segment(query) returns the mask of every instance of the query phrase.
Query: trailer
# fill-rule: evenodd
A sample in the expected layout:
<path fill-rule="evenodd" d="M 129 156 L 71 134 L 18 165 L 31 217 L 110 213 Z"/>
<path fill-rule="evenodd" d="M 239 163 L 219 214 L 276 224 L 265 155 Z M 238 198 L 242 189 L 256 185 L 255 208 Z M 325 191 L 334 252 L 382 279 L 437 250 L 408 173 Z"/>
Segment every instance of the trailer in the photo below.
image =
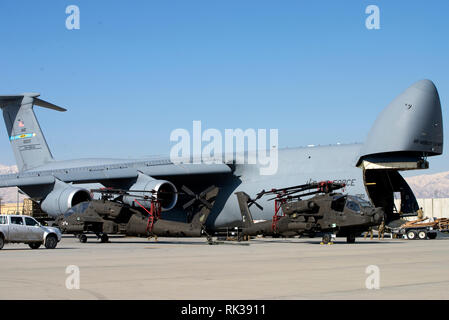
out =
<path fill-rule="evenodd" d="M 416 240 L 435 239 L 437 236 L 437 231 L 444 232 L 449 232 L 449 218 L 444 218 L 436 219 L 432 220 L 428 218 L 424 218 L 407 222 L 399 227 L 392 229 L 392 233 L 399 237 L 411 240 Z"/>

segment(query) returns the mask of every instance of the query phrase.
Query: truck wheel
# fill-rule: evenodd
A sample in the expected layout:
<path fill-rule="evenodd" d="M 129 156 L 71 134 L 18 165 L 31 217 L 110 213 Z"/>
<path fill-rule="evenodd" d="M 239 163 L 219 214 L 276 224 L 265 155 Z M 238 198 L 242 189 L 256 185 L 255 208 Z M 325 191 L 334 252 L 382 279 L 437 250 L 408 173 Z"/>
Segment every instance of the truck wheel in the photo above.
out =
<path fill-rule="evenodd" d="M 0 251 L 3 247 L 4 245 L 4 240 L 3 236 L 0 235 Z"/>
<path fill-rule="evenodd" d="M 38 249 L 41 245 L 41 243 L 37 242 L 33 242 L 35 243 L 29 243 L 29 247 L 32 249 Z"/>
<path fill-rule="evenodd" d="M 56 247 L 57 243 L 57 239 L 55 235 L 50 234 L 50 235 L 47 236 L 45 240 L 45 247 L 48 249 L 54 249 Z"/>
<path fill-rule="evenodd" d="M 419 231 L 418 233 L 418 237 L 421 241 L 422 240 L 427 238 L 427 233 L 424 231 Z"/>
<path fill-rule="evenodd" d="M 417 235 L 416 231 L 412 230 L 411 230 L 409 231 L 408 231 L 406 235 L 407 235 L 407 239 L 411 240 L 415 240 L 417 239 Z"/>

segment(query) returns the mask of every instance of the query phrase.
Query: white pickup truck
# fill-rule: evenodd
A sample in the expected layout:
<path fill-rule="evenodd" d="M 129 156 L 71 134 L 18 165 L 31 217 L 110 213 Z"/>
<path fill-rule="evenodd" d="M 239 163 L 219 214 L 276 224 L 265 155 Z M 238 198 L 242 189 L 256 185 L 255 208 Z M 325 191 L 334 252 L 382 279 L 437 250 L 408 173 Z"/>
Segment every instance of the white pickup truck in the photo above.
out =
<path fill-rule="evenodd" d="M 38 249 L 43 244 L 48 249 L 54 249 L 59 241 L 61 240 L 61 233 L 58 228 L 42 226 L 41 224 L 32 217 L 20 215 L 0 215 L 0 249 L 2 249 L 5 243 L 26 243 L 33 249 Z"/>

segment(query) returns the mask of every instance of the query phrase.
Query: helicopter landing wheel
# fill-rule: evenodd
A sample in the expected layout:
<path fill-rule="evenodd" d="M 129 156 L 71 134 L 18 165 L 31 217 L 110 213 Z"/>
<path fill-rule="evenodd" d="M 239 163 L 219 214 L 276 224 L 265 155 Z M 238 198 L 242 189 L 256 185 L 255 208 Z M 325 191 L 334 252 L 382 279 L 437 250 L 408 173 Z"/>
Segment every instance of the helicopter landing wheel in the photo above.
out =
<path fill-rule="evenodd" d="M 105 243 L 109 242 L 109 238 L 107 234 L 103 233 L 100 238 L 101 242 L 101 243 Z"/>
<path fill-rule="evenodd" d="M 87 236 L 85 234 L 81 234 L 79 237 L 79 241 L 82 243 L 86 243 L 87 241 Z"/>

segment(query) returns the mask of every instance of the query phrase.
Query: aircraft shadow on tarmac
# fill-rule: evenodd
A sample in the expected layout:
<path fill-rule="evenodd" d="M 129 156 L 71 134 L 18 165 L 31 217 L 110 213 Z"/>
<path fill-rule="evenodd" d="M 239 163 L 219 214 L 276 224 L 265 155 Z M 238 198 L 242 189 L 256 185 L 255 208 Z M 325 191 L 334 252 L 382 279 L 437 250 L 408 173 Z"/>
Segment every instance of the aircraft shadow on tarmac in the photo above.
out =
<path fill-rule="evenodd" d="M 174 241 L 166 240 L 157 240 L 157 241 L 153 238 L 149 239 L 141 238 L 140 237 L 141 241 L 132 240 L 132 238 L 128 238 L 129 240 L 120 240 L 123 239 L 128 239 L 124 236 L 110 236 L 109 240 L 107 243 L 116 245 L 125 244 L 139 244 L 143 245 L 154 244 L 175 244 L 198 245 L 202 245 L 207 244 L 206 238 L 203 239 L 205 240 L 200 242 L 196 241 L 182 241 L 172 240 Z M 104 245 L 100 241 L 96 236 L 87 236 L 88 241 L 85 245 L 93 244 Z M 66 237 L 66 239 L 72 239 L 75 237 Z M 120 241 L 114 241 L 118 239 Z"/>
<path fill-rule="evenodd" d="M 189 241 L 187 240 L 179 241 L 175 238 L 172 240 L 155 240 L 154 238 L 148 239 L 143 238 L 139 241 L 134 240 L 125 236 L 115 235 L 111 235 L 108 243 L 116 245 L 125 244 L 137 244 L 146 245 L 150 244 L 169 245 L 208 245 L 208 243 L 204 237 L 204 241 Z M 298 244 L 321 245 L 321 239 L 317 238 L 299 242 L 294 240 L 284 239 L 270 239 L 265 238 L 261 241 L 258 239 L 253 239 L 248 242 L 243 242 L 246 244 L 279 243 Z M 355 242 L 356 245 L 385 244 L 400 244 L 406 241 L 411 241 L 413 240 L 384 238 L 384 240 L 373 239 L 373 240 L 366 239 L 361 239 Z M 88 242 L 84 245 L 94 244 L 99 245 L 103 245 L 97 237 L 92 235 L 88 237 Z M 345 239 L 338 240 L 333 242 L 333 245 L 348 245 Z M 437 238 L 436 240 L 449 240 L 448 235 L 444 235 Z M 62 236 L 66 239 L 73 239 L 73 236 Z M 224 243 L 237 243 L 239 242 L 233 241 L 224 241 Z M 17 248 L 16 250 L 31 250 L 26 248 Z M 58 248 L 61 249 L 78 249 L 76 248 Z M 123 240 L 128 239 L 130 240 Z"/>
<path fill-rule="evenodd" d="M 361 245 L 380 244 L 389 244 L 387 245 L 394 244 L 399 244 L 404 242 L 397 241 L 377 240 L 358 242 L 357 241 L 354 243 L 348 243 L 344 240 L 340 240 L 342 241 L 335 241 L 331 244 L 334 245 Z M 308 244 L 321 245 L 321 241 L 306 241 L 304 242 L 301 243 Z M 327 244 L 322 244 L 325 245 L 329 245 Z"/>
<path fill-rule="evenodd" d="M 277 243 L 302 244 L 308 244 L 319 245 L 321 244 L 321 240 L 317 238 L 314 240 L 310 240 L 298 242 L 298 241 L 283 239 L 277 239 L 267 240 L 266 238 L 262 241 L 252 240 L 249 242 L 256 243 Z M 353 244 L 359 245 L 372 244 L 379 244 L 383 243 L 388 244 L 395 244 L 402 243 L 402 241 L 397 241 L 401 239 L 388 239 L 380 240 L 374 239 L 376 240 L 371 240 L 357 241 Z M 332 244 L 344 245 L 348 244 L 345 239 L 341 239 L 341 240 L 334 241 Z"/>
<path fill-rule="evenodd" d="M 122 241 L 118 242 L 110 241 L 108 242 L 115 245 L 126 244 L 140 244 L 144 245 L 153 244 L 157 245 L 160 244 L 167 244 L 167 245 L 171 244 L 188 245 L 204 245 L 208 243 L 206 241 L 202 242 L 179 241 L 163 241 L 157 240 L 159 241 L 151 240 L 147 240 L 145 241 Z"/>

